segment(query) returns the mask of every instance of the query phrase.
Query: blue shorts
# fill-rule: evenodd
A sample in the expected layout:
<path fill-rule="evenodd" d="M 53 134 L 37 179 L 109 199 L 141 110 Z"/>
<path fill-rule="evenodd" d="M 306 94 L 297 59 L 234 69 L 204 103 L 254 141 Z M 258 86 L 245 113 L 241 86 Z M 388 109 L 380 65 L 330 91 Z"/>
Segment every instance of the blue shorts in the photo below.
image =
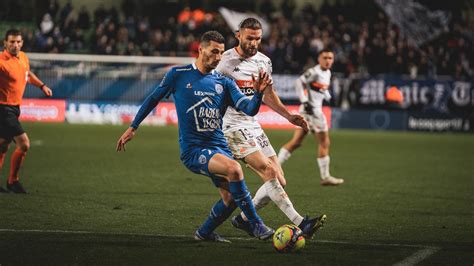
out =
<path fill-rule="evenodd" d="M 228 157 L 228 158 L 233 159 L 231 151 L 226 147 L 212 147 L 210 148 L 196 148 L 190 149 L 182 153 L 181 160 L 186 167 L 191 171 L 197 174 L 201 174 L 210 177 L 212 181 L 216 187 L 220 187 L 221 182 L 228 182 L 223 177 L 217 176 L 209 172 L 208 165 L 211 158 L 216 154 L 221 154 Z"/>

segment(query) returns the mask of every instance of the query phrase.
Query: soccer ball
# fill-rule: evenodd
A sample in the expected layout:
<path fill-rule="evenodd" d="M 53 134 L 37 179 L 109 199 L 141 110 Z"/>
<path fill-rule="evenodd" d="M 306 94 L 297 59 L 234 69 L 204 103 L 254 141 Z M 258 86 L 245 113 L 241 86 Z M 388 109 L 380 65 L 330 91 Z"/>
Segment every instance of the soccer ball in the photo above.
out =
<path fill-rule="evenodd" d="M 302 249 L 305 245 L 305 240 L 302 230 L 295 225 L 288 225 L 288 224 L 280 227 L 276 230 L 273 236 L 273 245 L 277 252 L 286 253 L 295 252 Z"/>

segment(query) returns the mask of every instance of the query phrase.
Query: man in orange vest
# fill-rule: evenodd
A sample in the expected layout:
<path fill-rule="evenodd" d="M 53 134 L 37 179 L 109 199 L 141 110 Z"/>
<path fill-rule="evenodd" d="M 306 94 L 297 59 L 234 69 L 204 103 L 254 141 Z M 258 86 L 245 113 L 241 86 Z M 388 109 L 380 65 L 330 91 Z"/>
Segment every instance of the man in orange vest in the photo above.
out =
<path fill-rule="evenodd" d="M 27 82 L 41 89 L 47 97 L 52 97 L 52 90 L 44 84 L 39 78 L 30 71 L 28 56 L 21 50 L 23 43 L 21 32 L 15 29 L 10 29 L 5 33 L 4 49 L 0 56 L 0 169 L 2 168 L 9 146 L 13 140 L 16 144 L 16 148 L 11 157 L 11 165 L 7 183 L 6 190 L 0 187 L 0 192 L 27 193 L 19 181 L 19 171 L 30 145 L 29 139 L 22 127 L 19 121 L 20 111 L 20 106 Z"/>

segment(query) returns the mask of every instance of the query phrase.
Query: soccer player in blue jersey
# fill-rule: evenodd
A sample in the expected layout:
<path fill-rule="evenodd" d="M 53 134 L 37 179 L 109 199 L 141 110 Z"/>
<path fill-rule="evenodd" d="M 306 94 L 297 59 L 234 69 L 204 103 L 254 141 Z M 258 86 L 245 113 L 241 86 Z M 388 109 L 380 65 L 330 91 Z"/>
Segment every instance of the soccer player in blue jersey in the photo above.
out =
<path fill-rule="evenodd" d="M 241 93 L 234 80 L 226 77 L 214 71 L 219 62 L 224 51 L 224 37 L 216 31 L 209 31 L 202 35 L 199 50 L 199 55 L 194 64 L 172 68 L 165 76 L 153 93 L 146 98 L 131 125 L 123 134 L 117 142 L 117 151 L 125 151 L 125 144 L 132 139 L 140 124 L 159 102 L 162 98 L 173 95 L 178 117 L 180 156 L 182 162 L 190 170 L 195 173 L 209 176 L 219 191 L 221 198 L 212 208 L 208 217 L 195 233 L 195 239 L 199 240 L 225 242 L 230 242 L 213 231 L 227 219 L 238 206 L 250 221 L 253 235 L 262 240 L 270 238 L 273 234 L 274 230 L 266 226 L 256 212 L 239 163 L 233 159 L 232 154 L 228 147 L 222 131 L 222 118 L 229 105 L 249 115 L 257 115 L 262 99 L 264 90 L 271 84 L 268 74 L 262 71 L 257 78 L 253 77 L 255 94 L 253 98 L 249 99 Z"/>

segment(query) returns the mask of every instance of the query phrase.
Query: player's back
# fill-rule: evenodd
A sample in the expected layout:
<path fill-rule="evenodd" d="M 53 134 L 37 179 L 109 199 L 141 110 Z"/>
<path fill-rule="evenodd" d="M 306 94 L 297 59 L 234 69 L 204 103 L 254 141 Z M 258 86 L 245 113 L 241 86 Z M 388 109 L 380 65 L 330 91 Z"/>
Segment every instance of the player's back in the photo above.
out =
<path fill-rule="evenodd" d="M 216 70 L 225 75 L 225 76 L 233 78 L 236 82 L 241 92 L 250 98 L 254 95 L 252 76 L 258 77 L 259 71 L 262 70 L 266 72 L 271 76 L 272 69 L 271 66 L 271 60 L 266 56 L 260 52 L 249 58 L 243 58 L 237 51 L 235 47 L 224 52 L 221 61 Z M 224 117 L 223 126 L 224 131 L 229 130 L 235 130 L 241 128 L 256 127 L 260 127 L 260 126 L 255 117 L 249 116 L 243 112 L 237 111 L 234 107 L 229 107 Z"/>

